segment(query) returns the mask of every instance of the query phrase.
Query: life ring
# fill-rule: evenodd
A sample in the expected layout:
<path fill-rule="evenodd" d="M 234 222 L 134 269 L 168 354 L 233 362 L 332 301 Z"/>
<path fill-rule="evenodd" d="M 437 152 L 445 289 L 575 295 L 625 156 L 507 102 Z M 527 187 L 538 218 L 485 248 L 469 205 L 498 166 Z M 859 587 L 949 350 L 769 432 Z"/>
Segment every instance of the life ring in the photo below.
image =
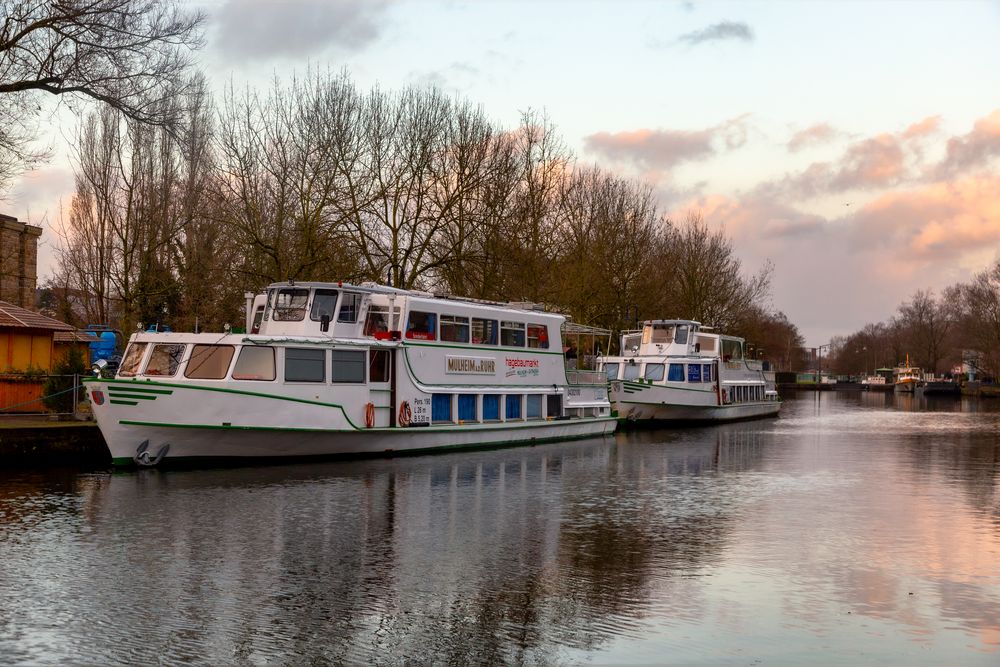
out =
<path fill-rule="evenodd" d="M 368 402 L 365 407 L 365 423 L 367 428 L 373 428 L 375 421 L 375 408 L 372 402 Z"/>
<path fill-rule="evenodd" d="M 404 427 L 409 425 L 412 417 L 411 409 L 407 401 L 403 401 L 400 406 L 399 410 L 398 421 L 399 425 Z"/>

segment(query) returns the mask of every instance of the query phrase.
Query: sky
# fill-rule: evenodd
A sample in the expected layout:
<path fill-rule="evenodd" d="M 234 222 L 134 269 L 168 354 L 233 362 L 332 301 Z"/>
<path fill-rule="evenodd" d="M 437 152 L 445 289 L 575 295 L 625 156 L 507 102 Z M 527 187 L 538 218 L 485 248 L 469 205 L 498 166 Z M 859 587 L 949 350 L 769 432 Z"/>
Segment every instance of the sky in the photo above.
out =
<path fill-rule="evenodd" d="M 526 0 L 186 0 L 209 15 L 207 42 L 199 58 L 213 85 L 262 86 L 308 68 L 346 68 L 360 86 L 398 87 L 428 83 L 480 105 L 499 124 L 515 126 L 523 109 L 544 110 L 580 161 L 652 183 L 663 211 L 680 221 L 693 211 L 728 232 L 748 273 L 773 263 L 771 308 L 784 312 L 813 347 L 887 317 L 918 289 L 942 290 L 1000 259 L 1000 2 L 710 2 Z M 52 160 L 21 178 L 0 210 L 46 228 L 40 253 L 40 279 L 52 272 L 60 218 L 73 195 L 73 170 L 68 154 L 73 118 L 63 112 L 51 122 Z"/>

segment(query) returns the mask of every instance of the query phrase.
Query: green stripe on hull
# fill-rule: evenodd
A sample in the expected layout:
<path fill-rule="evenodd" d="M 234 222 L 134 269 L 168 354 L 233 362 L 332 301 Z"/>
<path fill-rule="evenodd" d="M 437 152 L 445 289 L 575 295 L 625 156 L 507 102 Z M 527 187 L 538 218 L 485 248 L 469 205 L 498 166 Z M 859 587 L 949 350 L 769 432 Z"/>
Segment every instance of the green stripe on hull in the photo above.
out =
<path fill-rule="evenodd" d="M 614 421 L 613 416 L 580 420 L 558 420 L 529 422 L 503 427 L 471 428 L 470 426 L 457 424 L 443 427 L 405 427 L 371 428 L 362 429 L 363 432 L 378 433 L 416 433 L 435 432 L 440 433 L 453 432 L 457 429 L 468 431 L 487 433 L 495 431 L 508 431 L 528 428 L 555 427 L 568 424 L 591 423 Z M 150 422 L 131 420 L 118 420 L 121 425 L 161 428 L 252 431 L 287 432 L 348 433 L 356 432 L 350 429 L 308 428 L 225 425 L 187 424 Z"/>
<path fill-rule="evenodd" d="M 111 399 L 109 404 L 120 405 L 125 405 L 134 406 L 138 405 L 138 401 L 119 400 Z"/>
<path fill-rule="evenodd" d="M 126 392 L 114 391 L 109 391 L 109 397 L 114 398 L 134 399 L 143 400 L 156 400 L 157 396 L 145 394 L 138 394 Z"/>

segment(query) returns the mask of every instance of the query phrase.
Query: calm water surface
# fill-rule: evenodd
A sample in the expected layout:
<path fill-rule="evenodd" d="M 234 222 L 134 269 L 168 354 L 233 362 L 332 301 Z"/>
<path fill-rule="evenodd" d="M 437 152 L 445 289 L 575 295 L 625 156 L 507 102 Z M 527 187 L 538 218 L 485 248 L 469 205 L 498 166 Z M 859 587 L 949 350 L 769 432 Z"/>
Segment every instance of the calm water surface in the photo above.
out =
<path fill-rule="evenodd" d="M 241 664 L 416 663 L 891 664 L 999 665 L 1000 646 L 1000 406 L 955 400 L 933 402 L 880 394 L 851 395 L 831 393 L 801 395 L 786 402 L 781 419 L 709 428 L 655 431 L 556 445 L 386 460 L 213 470 L 136 472 L 0 471 L 0 664 Z"/>

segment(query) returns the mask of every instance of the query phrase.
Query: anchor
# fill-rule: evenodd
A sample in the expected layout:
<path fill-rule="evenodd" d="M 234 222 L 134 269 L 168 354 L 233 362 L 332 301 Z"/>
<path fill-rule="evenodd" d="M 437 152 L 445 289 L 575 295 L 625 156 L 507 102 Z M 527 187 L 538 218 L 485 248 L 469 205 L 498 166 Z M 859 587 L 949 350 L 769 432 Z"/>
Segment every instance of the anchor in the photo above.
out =
<path fill-rule="evenodd" d="M 137 448 L 136 453 L 133 459 L 138 466 L 145 467 L 152 467 L 157 465 L 168 452 L 170 447 L 169 443 L 162 446 L 155 456 L 151 456 L 149 450 L 149 439 L 142 442 Z"/>

